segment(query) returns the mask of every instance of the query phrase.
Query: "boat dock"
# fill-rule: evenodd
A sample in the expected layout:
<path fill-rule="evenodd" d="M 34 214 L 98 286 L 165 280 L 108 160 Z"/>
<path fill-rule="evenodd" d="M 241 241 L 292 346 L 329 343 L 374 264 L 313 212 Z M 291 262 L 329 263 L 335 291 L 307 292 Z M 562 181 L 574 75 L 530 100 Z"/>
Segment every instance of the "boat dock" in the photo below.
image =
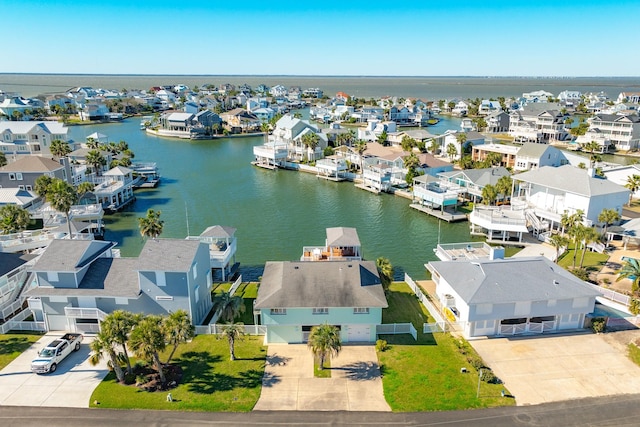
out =
<path fill-rule="evenodd" d="M 375 194 L 380 194 L 380 191 L 374 188 L 367 186 L 363 184 L 355 184 L 355 187 L 368 191 Z"/>
<path fill-rule="evenodd" d="M 419 204 L 410 204 L 410 207 L 425 213 L 442 220 L 449 222 L 455 222 L 464 221 L 468 219 L 466 214 L 464 213 L 436 210 L 430 208 Z"/>
<path fill-rule="evenodd" d="M 338 176 L 338 177 L 326 175 L 318 174 L 317 173 L 316 177 L 336 182 L 340 182 L 345 180 L 345 178 L 343 177 Z"/>
<path fill-rule="evenodd" d="M 270 170 L 277 170 L 278 168 L 278 166 L 277 165 L 269 164 L 269 163 L 253 161 L 251 164 L 258 167 Z"/>

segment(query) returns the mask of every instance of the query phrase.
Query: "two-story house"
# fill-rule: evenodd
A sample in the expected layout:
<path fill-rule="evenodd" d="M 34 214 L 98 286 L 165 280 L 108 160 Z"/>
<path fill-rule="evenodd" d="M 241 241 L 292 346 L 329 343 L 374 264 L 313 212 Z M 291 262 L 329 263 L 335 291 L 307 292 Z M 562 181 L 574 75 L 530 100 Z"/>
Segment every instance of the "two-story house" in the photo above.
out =
<path fill-rule="evenodd" d="M 509 127 L 509 135 L 513 137 L 516 142 L 527 142 L 548 143 L 556 141 L 564 141 L 569 138 L 569 134 L 564 124 L 565 116 L 559 109 L 554 109 L 558 104 L 549 104 L 545 102 L 528 104 L 522 108 L 515 110 L 510 113 Z"/>
<path fill-rule="evenodd" d="M 590 133 L 597 129 L 597 134 L 602 136 L 602 141 L 608 141 L 609 144 L 615 146 L 616 149 L 626 151 L 637 149 L 640 145 L 640 116 L 636 115 L 620 115 L 598 114 L 588 120 Z"/>
<path fill-rule="evenodd" d="M 68 129 L 61 123 L 53 121 L 0 121 L 0 149 L 7 157 L 11 154 L 32 154 L 46 156 L 51 156 L 50 147 L 52 141 L 57 140 L 67 141 L 67 133 Z"/>
<path fill-rule="evenodd" d="M 166 314 L 182 309 L 188 312 L 194 324 L 199 324 L 205 319 L 212 307 L 211 293 L 211 274 L 208 245 L 198 241 L 178 239 L 150 239 L 145 244 L 138 258 L 114 258 L 112 251 L 114 242 L 77 240 L 53 240 L 32 268 L 35 279 L 35 285 L 26 290 L 25 294 L 36 321 L 44 321 L 47 330 L 97 331 L 101 320 L 109 313 L 118 309 L 145 314 Z"/>
<path fill-rule="evenodd" d="M 0 168 L 0 188 L 17 188 L 32 191 L 35 187 L 35 182 L 41 175 L 46 175 L 52 178 L 59 178 L 71 184 L 71 170 L 69 165 L 67 159 L 63 158 L 57 161 L 44 157 L 31 155 L 21 157 L 15 161 Z"/>

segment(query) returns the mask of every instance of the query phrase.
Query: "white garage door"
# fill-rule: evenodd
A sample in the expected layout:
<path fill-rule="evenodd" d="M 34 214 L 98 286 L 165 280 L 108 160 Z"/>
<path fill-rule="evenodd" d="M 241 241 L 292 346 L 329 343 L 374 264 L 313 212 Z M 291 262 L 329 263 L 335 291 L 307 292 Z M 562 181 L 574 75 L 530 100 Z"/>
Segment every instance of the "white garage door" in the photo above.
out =
<path fill-rule="evenodd" d="M 370 325 L 348 325 L 348 342 L 369 342 L 371 338 L 370 337 Z"/>
<path fill-rule="evenodd" d="M 68 330 L 68 326 L 67 319 L 65 315 L 52 315 L 48 315 L 48 324 L 49 330 L 56 331 L 63 331 Z"/>

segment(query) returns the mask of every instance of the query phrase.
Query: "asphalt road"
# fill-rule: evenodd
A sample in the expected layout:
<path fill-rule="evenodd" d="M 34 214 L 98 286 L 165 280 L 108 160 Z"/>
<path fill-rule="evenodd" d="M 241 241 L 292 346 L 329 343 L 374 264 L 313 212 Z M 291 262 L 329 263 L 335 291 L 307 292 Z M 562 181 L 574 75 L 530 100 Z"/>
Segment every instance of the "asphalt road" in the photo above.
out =
<path fill-rule="evenodd" d="M 338 425 L 361 426 L 463 426 L 485 427 L 520 426 L 553 427 L 588 426 L 617 427 L 636 426 L 640 425 L 640 394 L 612 397 L 576 400 L 540 405 L 461 411 L 412 413 L 328 412 L 285 412 L 213 413 L 160 411 L 125 411 L 97 409 L 82 409 L 31 407 L 0 407 L 0 426 L 36 427 L 49 426 L 90 426 L 94 427 L 115 425 L 156 426 L 316 426 Z"/>

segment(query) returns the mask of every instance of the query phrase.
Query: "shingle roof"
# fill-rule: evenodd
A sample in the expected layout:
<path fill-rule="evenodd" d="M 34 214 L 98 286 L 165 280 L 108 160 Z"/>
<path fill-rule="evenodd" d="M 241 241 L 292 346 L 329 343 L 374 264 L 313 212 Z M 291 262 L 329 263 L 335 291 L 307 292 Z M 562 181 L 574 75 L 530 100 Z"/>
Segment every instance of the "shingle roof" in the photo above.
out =
<path fill-rule="evenodd" d="M 595 196 L 625 192 L 629 192 L 629 190 L 608 180 L 592 177 L 585 170 L 568 165 L 558 167 L 547 166 L 515 175 L 514 179 L 566 192 L 590 197 Z"/>
<path fill-rule="evenodd" d="M 10 163 L 5 166 L 0 168 L 0 171 L 7 172 L 49 172 L 64 168 L 59 162 L 45 157 L 37 156 L 24 156 L 11 163 Z"/>
<path fill-rule="evenodd" d="M 341 227 L 335 227 L 331 228 L 326 228 L 326 242 L 327 246 L 337 247 L 360 246 L 360 242 L 359 237 L 355 228 Z"/>
<path fill-rule="evenodd" d="M 499 166 L 501 167 L 497 167 L 478 169 L 469 169 L 461 171 L 458 170 L 439 173 L 438 175 L 449 178 L 457 175 L 464 174 L 470 181 L 479 186 L 484 186 L 488 184 L 495 185 L 502 176 L 512 176 L 506 168 Z"/>
<path fill-rule="evenodd" d="M 167 239 L 149 239 L 145 244 L 139 256 L 137 270 L 142 271 L 186 272 L 190 269 L 195 257 L 198 248 L 201 243 L 197 240 Z"/>
<path fill-rule="evenodd" d="M 530 143 L 524 143 L 522 147 L 517 151 L 517 156 L 524 157 L 540 158 L 544 153 L 544 152 L 552 146 L 546 144 Z"/>
<path fill-rule="evenodd" d="M 380 307 L 384 308 L 388 306 L 380 280 L 375 263 L 371 261 L 348 261 L 306 262 L 294 261 L 292 262 L 267 262 L 264 271 L 255 304 L 255 308 L 291 308 L 314 307 Z"/>
<path fill-rule="evenodd" d="M 94 241 L 67 239 L 54 239 L 49 245 L 34 266 L 32 270 L 36 272 L 45 272 L 50 271 L 55 272 L 76 271 L 94 260 L 100 255 L 116 244 L 112 242 L 92 240 Z"/>
<path fill-rule="evenodd" d="M 455 261 L 443 261 L 429 262 L 433 268 L 456 292 L 468 304 L 491 303 L 495 304 L 522 301 L 540 301 L 568 299 L 583 297 L 599 296 L 600 293 L 559 266 L 544 257 L 525 257 L 495 260 L 479 260 L 471 262 Z"/>
<path fill-rule="evenodd" d="M 214 225 L 216 226 L 211 226 L 204 230 L 199 236 L 206 237 L 225 238 L 232 237 L 236 230 L 235 228 L 226 226 Z"/>
<path fill-rule="evenodd" d="M 0 276 L 3 276 L 8 273 L 14 270 L 35 257 L 34 255 L 28 254 L 12 253 L 8 253 L 0 252 Z"/>

